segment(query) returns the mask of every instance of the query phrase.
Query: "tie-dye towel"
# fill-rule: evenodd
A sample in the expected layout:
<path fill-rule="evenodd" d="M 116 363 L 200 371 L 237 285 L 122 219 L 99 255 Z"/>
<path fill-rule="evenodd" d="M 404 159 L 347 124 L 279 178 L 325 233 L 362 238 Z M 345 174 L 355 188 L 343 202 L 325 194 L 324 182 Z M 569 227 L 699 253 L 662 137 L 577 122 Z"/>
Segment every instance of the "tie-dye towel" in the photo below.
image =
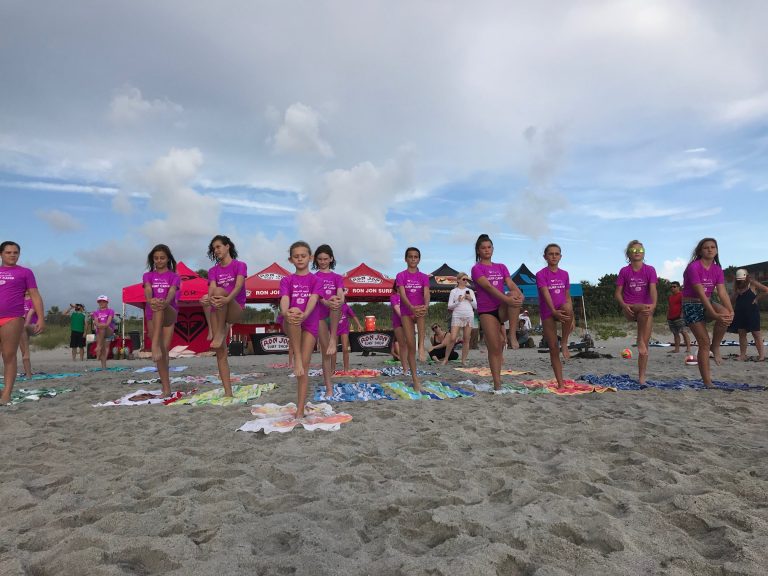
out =
<path fill-rule="evenodd" d="M 16 382 L 35 381 L 41 380 L 69 378 L 83 376 L 79 373 L 45 373 L 42 372 L 38 373 L 34 373 L 30 378 L 22 375 L 17 375 Z M 4 377 L 0 375 L 0 384 L 4 381 Z"/>
<path fill-rule="evenodd" d="M 316 388 L 313 398 L 315 402 L 348 402 L 361 401 L 384 400 L 394 400 L 395 398 L 385 392 L 381 385 L 373 382 L 357 382 L 353 383 L 335 383 L 333 387 L 333 395 L 329 397 L 326 396 L 326 390 L 324 385 L 321 385 Z"/>
<path fill-rule="evenodd" d="M 207 405 L 224 406 L 245 404 L 254 399 L 258 398 L 264 393 L 273 390 L 277 385 L 273 383 L 264 383 L 260 384 L 240 385 L 232 385 L 233 397 L 228 397 L 224 396 L 224 388 L 219 388 L 190 396 L 184 398 L 174 403 L 173 406 L 184 405 L 193 405 L 198 406 Z"/>
<path fill-rule="evenodd" d="M 352 369 L 350 370 L 335 370 L 333 376 L 336 377 L 373 378 L 377 377 L 381 375 L 381 371 L 376 369 Z"/>
<path fill-rule="evenodd" d="M 481 377 L 490 377 L 492 376 L 490 368 L 486 367 L 460 367 L 455 369 L 466 373 Z M 506 376 L 532 375 L 536 373 L 529 371 L 519 371 L 502 369 L 500 374 Z"/>
<path fill-rule="evenodd" d="M 648 388 L 656 388 L 665 390 L 706 389 L 701 380 L 695 380 L 681 379 L 665 381 L 652 380 L 648 380 L 645 384 L 641 384 L 636 380 L 627 375 L 613 375 L 609 374 L 600 376 L 591 374 L 580 376 L 580 379 L 593 384 L 607 386 L 611 386 L 619 390 L 630 391 L 642 390 Z M 759 391 L 767 391 L 768 387 L 764 386 L 739 383 L 733 383 L 718 381 L 713 381 L 714 387 L 724 390 Z"/>
<path fill-rule="evenodd" d="M 419 400 L 432 399 L 436 400 L 449 399 L 474 396 L 474 394 L 466 389 L 449 384 L 445 382 L 431 381 L 425 381 L 421 383 L 421 391 L 417 393 L 412 386 L 402 381 L 384 382 L 382 386 L 388 394 L 399 399 L 412 400 Z"/>
<path fill-rule="evenodd" d="M 545 394 L 549 393 L 549 389 L 540 387 L 536 388 L 529 388 L 521 384 L 505 382 L 500 390 L 494 390 L 492 383 L 475 383 L 471 380 L 457 382 L 457 386 L 469 388 L 477 391 L 503 395 L 508 394 L 517 394 L 528 395 Z"/>
<path fill-rule="evenodd" d="M 614 386 L 602 385 L 598 385 L 566 379 L 563 384 L 563 388 L 558 388 L 556 379 L 550 379 L 548 380 L 531 380 L 523 381 L 522 384 L 530 389 L 541 389 L 557 395 L 577 395 L 591 393 L 601 393 L 609 391 L 616 392 L 617 388 Z"/>
<path fill-rule="evenodd" d="M 158 371 L 156 366 L 146 366 L 133 371 L 136 373 L 157 372 Z M 181 372 L 187 369 L 189 366 L 172 366 L 168 368 L 170 372 Z"/>
<path fill-rule="evenodd" d="M 131 368 L 124 366 L 112 366 L 105 369 L 98 367 L 90 368 L 85 371 L 89 372 L 118 372 L 127 371 Z"/>
<path fill-rule="evenodd" d="M 251 408 L 251 413 L 257 417 L 255 420 L 248 421 L 238 429 L 239 431 L 254 432 L 262 431 L 266 434 L 273 432 L 285 433 L 290 431 L 299 425 L 310 431 L 318 430 L 331 431 L 339 431 L 341 424 L 352 421 L 352 416 L 344 412 L 336 413 L 330 405 L 326 403 L 317 404 L 307 403 L 304 417 L 297 420 L 295 416 L 296 412 L 296 405 L 292 403 L 281 405 L 271 404 L 256 405 Z"/>
<path fill-rule="evenodd" d="M 402 366 L 395 366 L 385 367 L 380 370 L 382 376 L 393 378 L 398 377 L 410 377 L 410 369 L 404 373 Z M 439 375 L 438 372 L 420 369 L 417 368 L 417 376 L 421 377 L 434 376 Z"/>
<path fill-rule="evenodd" d="M 37 401 L 43 398 L 53 398 L 61 394 L 74 391 L 74 388 L 53 388 L 46 387 L 42 388 L 17 388 L 12 391 L 11 395 L 10 404 L 14 405 L 30 401 Z M 0 385 L 0 389 L 2 389 L 3 385 Z"/>
<path fill-rule="evenodd" d="M 166 397 L 162 396 L 162 390 L 150 390 L 140 389 L 125 395 L 117 400 L 94 404 L 94 407 L 134 406 L 158 404 L 168 405 L 176 402 L 186 396 L 193 394 L 196 391 L 185 392 L 177 391 Z"/>

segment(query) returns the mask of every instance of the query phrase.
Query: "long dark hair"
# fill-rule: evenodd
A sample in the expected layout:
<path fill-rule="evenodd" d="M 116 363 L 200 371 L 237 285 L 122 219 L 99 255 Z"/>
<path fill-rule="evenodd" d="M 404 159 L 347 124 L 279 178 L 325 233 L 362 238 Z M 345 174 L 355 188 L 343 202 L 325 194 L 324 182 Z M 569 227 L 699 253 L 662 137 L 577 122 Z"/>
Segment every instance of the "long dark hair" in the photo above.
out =
<path fill-rule="evenodd" d="M 168 267 L 171 271 L 175 272 L 177 263 L 171 252 L 170 248 L 164 244 L 158 244 L 152 248 L 148 255 L 147 262 L 147 266 L 148 270 L 153 271 L 154 269 L 154 261 L 153 256 L 155 252 L 159 251 L 164 252 L 168 259 Z"/>
<path fill-rule="evenodd" d="M 334 270 L 336 265 L 336 263 L 332 248 L 327 244 L 321 244 L 315 251 L 312 265 L 312 269 L 318 269 L 317 260 L 317 256 L 320 254 L 327 254 L 331 259 L 329 269 Z"/>
<path fill-rule="evenodd" d="M 237 251 L 234 243 L 228 236 L 224 235 L 217 235 L 212 238 L 209 244 L 207 254 L 210 260 L 216 262 L 217 259 L 214 253 L 213 244 L 218 240 L 223 244 L 229 247 L 229 254 L 232 259 L 237 259 Z"/>
<path fill-rule="evenodd" d="M 713 242 L 718 252 L 714 258 L 714 262 L 719 266 L 721 266 L 719 256 L 719 249 L 718 244 L 715 238 L 707 237 L 700 240 L 693 251 L 691 256 L 690 263 L 701 259 L 701 251 L 704 243 L 709 242 Z"/>
<path fill-rule="evenodd" d="M 486 241 L 490 242 L 493 247 L 493 243 L 491 239 L 488 234 L 480 234 L 476 241 L 475 248 L 475 261 L 480 262 L 479 249 L 480 244 Z"/>

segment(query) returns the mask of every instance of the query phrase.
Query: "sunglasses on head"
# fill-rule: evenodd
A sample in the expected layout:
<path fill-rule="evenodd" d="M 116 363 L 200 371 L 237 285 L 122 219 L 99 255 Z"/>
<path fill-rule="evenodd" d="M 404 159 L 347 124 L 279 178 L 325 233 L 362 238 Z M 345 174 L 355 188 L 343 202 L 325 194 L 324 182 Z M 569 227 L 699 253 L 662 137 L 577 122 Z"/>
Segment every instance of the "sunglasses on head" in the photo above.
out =
<path fill-rule="evenodd" d="M 431 328 L 433 331 L 438 329 L 440 327 L 437 325 L 433 325 Z"/>

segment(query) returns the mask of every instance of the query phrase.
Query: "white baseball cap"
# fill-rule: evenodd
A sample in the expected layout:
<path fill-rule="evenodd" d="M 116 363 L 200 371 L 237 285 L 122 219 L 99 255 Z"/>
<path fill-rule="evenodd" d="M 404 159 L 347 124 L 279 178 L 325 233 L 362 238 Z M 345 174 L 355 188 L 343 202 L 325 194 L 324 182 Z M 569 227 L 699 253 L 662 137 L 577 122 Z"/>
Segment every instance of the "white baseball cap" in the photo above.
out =
<path fill-rule="evenodd" d="M 744 280 L 747 278 L 748 272 L 746 269 L 738 269 L 735 276 L 736 280 Z"/>
<path fill-rule="evenodd" d="M 109 300 L 108 296 L 104 295 L 99 295 L 96 300 L 98 302 L 103 301 L 108 302 Z"/>

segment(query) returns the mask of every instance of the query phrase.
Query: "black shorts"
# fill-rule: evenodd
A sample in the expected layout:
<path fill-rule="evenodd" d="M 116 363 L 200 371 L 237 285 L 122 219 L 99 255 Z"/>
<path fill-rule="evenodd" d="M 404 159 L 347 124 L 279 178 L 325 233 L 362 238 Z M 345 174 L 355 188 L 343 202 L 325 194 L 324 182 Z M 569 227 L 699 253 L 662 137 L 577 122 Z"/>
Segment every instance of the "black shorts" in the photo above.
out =
<path fill-rule="evenodd" d="M 82 332 L 71 331 L 70 342 L 70 348 L 84 348 L 86 343 L 84 333 Z"/>
<path fill-rule="evenodd" d="M 499 312 L 499 309 L 496 309 L 496 310 L 484 312 L 480 312 L 478 316 L 486 315 L 490 315 L 494 317 L 501 323 Z"/>

